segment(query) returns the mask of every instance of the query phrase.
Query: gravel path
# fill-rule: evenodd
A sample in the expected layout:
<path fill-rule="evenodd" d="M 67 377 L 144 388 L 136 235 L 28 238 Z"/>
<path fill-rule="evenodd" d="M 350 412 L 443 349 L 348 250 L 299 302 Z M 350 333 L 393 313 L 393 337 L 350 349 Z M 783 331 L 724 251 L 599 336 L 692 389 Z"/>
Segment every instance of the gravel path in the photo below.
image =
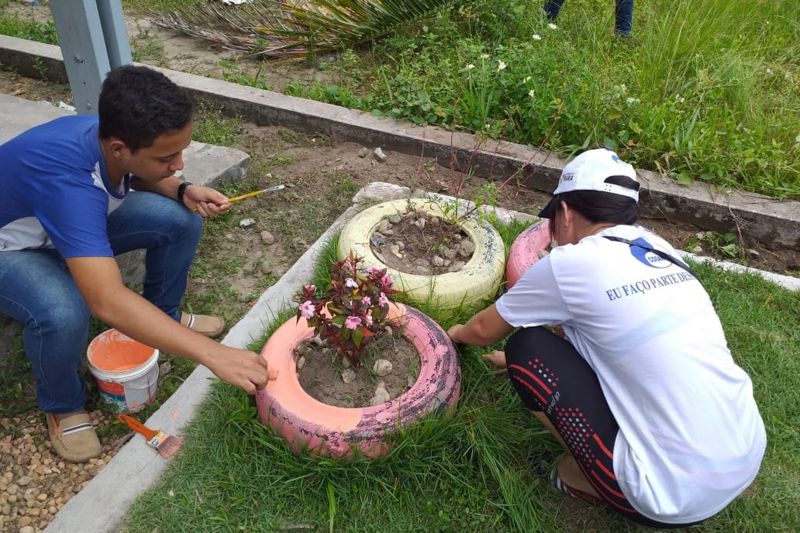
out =
<path fill-rule="evenodd" d="M 32 533 L 42 531 L 66 502 L 79 491 L 109 462 L 120 445 L 119 441 L 104 445 L 102 456 L 80 465 L 66 462 L 52 452 L 43 416 L 36 414 L 26 416 L 0 419 L 0 434 L 4 435 L 0 440 L 0 463 L 3 473 L 0 477 L 0 531 L 7 532 Z M 95 426 L 108 422 L 112 417 L 97 410 L 89 414 Z"/>

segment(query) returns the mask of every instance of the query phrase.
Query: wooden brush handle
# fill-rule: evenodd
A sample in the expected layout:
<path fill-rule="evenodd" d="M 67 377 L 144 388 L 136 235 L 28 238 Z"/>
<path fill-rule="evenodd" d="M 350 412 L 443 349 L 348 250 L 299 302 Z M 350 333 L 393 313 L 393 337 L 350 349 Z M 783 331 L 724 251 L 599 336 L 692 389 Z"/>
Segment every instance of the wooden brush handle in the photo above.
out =
<path fill-rule="evenodd" d="M 126 414 L 117 415 L 118 420 L 125 423 L 133 430 L 143 435 L 148 440 L 155 436 L 158 432 L 147 427 L 143 424 L 134 418 Z"/>

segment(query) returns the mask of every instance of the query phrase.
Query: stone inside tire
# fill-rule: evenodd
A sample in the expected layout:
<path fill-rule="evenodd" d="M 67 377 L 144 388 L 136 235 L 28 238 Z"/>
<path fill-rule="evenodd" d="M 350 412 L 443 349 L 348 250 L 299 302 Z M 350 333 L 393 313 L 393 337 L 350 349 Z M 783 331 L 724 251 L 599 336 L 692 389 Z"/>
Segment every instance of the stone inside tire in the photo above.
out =
<path fill-rule="evenodd" d="M 402 292 L 409 300 L 417 304 L 430 303 L 438 307 L 452 308 L 464 304 L 471 306 L 494 297 L 503 279 L 505 260 L 505 248 L 499 233 L 487 222 L 480 222 L 470 217 L 458 225 L 469 237 L 475 245 L 473 255 L 459 271 L 435 275 L 421 275 L 402 272 L 389 267 L 374 255 L 370 245 L 370 237 L 383 219 L 406 213 L 410 208 L 444 218 L 441 203 L 428 199 L 404 199 L 380 203 L 359 213 L 345 225 L 340 235 L 337 252 L 339 258 L 347 257 L 351 250 L 357 255 L 364 258 L 364 265 L 383 269 L 387 268 L 396 288 Z"/>
<path fill-rule="evenodd" d="M 313 454 L 334 457 L 351 456 L 355 450 L 372 458 L 384 455 L 389 451 L 389 437 L 399 429 L 410 425 L 428 415 L 452 416 L 460 395 L 461 373 L 456 349 L 444 330 L 429 317 L 418 310 L 401 304 L 391 304 L 389 319 L 402 327 L 406 338 L 414 345 L 420 356 L 420 369 L 418 378 L 409 390 L 391 401 L 373 407 L 349 408 L 332 406 L 318 401 L 305 392 L 299 382 L 293 349 L 302 342 L 313 337 L 313 330 L 304 319 L 290 318 L 272 334 L 261 353 L 271 368 L 278 369 L 278 378 L 256 393 L 256 401 L 260 422 L 271 427 L 285 438 L 296 452 L 307 448 Z"/>
<path fill-rule="evenodd" d="M 540 259 L 540 253 L 550 245 L 551 237 L 548 219 L 542 219 L 519 234 L 510 248 L 506 266 L 506 288 L 511 288 L 530 267 Z"/>

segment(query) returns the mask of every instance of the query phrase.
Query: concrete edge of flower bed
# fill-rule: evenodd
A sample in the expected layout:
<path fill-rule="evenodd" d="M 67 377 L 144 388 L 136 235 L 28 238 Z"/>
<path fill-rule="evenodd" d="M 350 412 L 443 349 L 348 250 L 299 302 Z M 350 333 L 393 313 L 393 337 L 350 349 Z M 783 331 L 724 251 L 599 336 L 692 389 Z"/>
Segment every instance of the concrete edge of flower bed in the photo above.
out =
<path fill-rule="evenodd" d="M 468 160 L 482 174 L 499 180 L 508 178 L 521 169 L 517 177 L 525 186 L 552 193 L 566 161 L 552 153 L 509 142 L 480 139 L 473 135 L 430 126 L 420 127 L 341 107 L 167 69 L 158 69 L 192 93 L 195 98 L 222 108 L 225 113 L 262 125 L 281 126 L 314 133 L 324 132 L 336 140 L 344 140 L 406 153 L 434 157 L 447 167 L 454 159 L 457 165 L 464 166 Z M 735 191 L 727 195 L 699 182 L 686 186 L 681 186 L 650 171 L 638 170 L 643 186 L 641 205 L 646 216 L 658 216 L 676 222 L 692 223 L 706 230 L 744 233 L 764 244 L 800 249 L 800 201 L 777 201 L 761 195 Z M 0 35 L 0 64 L 27 76 L 67 81 L 60 47 Z"/>
<path fill-rule="evenodd" d="M 81 491 L 67 502 L 45 531 L 54 532 L 92 531 L 97 533 L 117 531 L 135 499 L 158 482 L 168 463 L 141 439 L 137 435 L 117 453 L 109 464 Z M 311 278 L 319 254 L 328 240 L 367 203 L 407 197 L 413 193 L 408 188 L 386 183 L 374 182 L 361 189 L 353 198 L 354 206 L 349 207 L 276 283 L 263 293 L 251 310 L 232 328 L 223 340 L 224 344 L 243 348 L 261 335 L 271 319 L 291 303 L 293 293 Z M 172 396 L 146 421 L 147 425 L 174 435 L 180 434 L 181 429 L 193 419 L 199 406 L 207 396 L 213 374 L 205 367 L 199 365 Z M 800 290 L 800 279 L 757 270 L 688 254 L 683 254 L 693 260 L 713 263 L 723 268 L 754 273 L 789 289 Z M 492 208 L 502 222 L 508 222 L 512 219 L 531 220 L 530 215 L 498 208 Z M 456 200 L 445 195 L 430 194 L 444 200 Z"/>

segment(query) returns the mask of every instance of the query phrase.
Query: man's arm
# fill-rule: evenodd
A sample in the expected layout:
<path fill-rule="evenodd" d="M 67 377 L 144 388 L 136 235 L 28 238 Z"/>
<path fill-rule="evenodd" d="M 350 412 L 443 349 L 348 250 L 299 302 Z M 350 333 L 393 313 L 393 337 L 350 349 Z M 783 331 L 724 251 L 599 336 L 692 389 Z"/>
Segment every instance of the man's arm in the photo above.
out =
<path fill-rule="evenodd" d="M 495 343 L 510 333 L 514 328 L 504 320 L 497 311 L 494 303 L 472 317 L 465 325 L 459 324 L 453 326 L 448 330 L 448 334 L 454 342 L 472 345 L 486 346 Z"/>
<path fill-rule="evenodd" d="M 250 394 L 266 385 L 268 377 L 267 364 L 263 358 L 254 353 L 222 345 L 183 326 L 139 295 L 125 287 L 115 260 L 109 257 L 80 257 L 67 259 L 69 269 L 91 313 L 100 320 L 136 340 L 167 353 L 178 355 L 205 365 L 220 378 L 243 389 Z"/>
<path fill-rule="evenodd" d="M 216 216 L 226 212 L 230 206 L 226 196 L 213 188 L 199 185 L 191 184 L 184 189 L 183 205 L 189 209 L 195 210 L 204 218 Z M 179 186 L 185 181 L 175 176 L 171 176 L 157 181 L 146 181 L 135 177 L 131 184 L 136 190 L 153 192 L 177 200 L 177 193 Z"/>

